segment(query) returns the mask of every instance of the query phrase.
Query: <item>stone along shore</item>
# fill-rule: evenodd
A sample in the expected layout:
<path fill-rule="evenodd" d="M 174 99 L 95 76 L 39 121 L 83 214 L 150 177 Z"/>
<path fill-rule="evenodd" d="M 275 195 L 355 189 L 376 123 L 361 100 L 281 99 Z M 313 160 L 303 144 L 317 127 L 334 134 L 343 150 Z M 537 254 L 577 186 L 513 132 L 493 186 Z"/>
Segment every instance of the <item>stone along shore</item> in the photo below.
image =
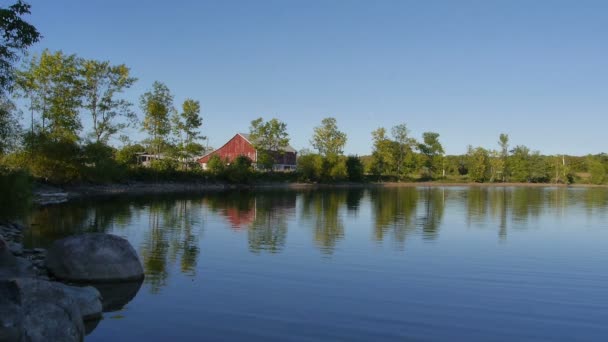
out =
<path fill-rule="evenodd" d="M 84 234 L 70 237 L 57 241 L 47 250 L 39 248 L 29 249 L 24 248 L 22 242 L 24 226 L 13 222 L 0 222 L 0 341 L 82 341 L 85 335 L 95 328 L 104 312 L 118 310 L 135 296 L 143 279 L 143 269 L 134 249 L 125 239 L 114 235 L 98 233 Z"/>

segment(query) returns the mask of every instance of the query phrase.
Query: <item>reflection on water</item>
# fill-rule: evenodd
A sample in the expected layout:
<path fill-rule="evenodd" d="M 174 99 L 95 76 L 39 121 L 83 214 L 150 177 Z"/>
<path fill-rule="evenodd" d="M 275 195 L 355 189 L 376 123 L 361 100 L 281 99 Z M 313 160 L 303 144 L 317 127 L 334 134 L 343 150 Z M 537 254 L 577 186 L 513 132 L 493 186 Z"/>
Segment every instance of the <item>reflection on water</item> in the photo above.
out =
<path fill-rule="evenodd" d="M 467 244 L 463 238 L 468 237 L 475 248 L 498 245 L 508 249 L 513 236 L 521 233 L 543 231 L 541 235 L 527 235 L 537 246 L 543 246 L 543 239 L 556 238 L 548 232 L 586 227 L 597 230 L 607 221 L 608 190 L 602 188 L 484 187 L 397 187 L 394 188 L 338 189 L 316 191 L 240 191 L 192 196 L 162 196 L 74 202 L 68 204 L 41 208 L 31 213 L 28 219 L 32 226 L 25 236 L 28 246 L 47 246 L 56 239 L 83 232 L 106 232 L 124 236 L 133 244 L 140 256 L 145 269 L 144 294 L 137 294 L 141 283 L 121 290 L 107 291 L 106 311 L 120 310 L 125 306 L 134 311 L 164 297 L 165 290 L 174 297 L 189 287 L 210 286 L 216 296 L 235 295 L 245 290 L 232 287 L 230 294 L 221 293 L 227 282 L 242 279 L 255 283 L 255 275 L 270 271 L 291 274 L 292 279 L 285 279 L 285 289 L 306 288 L 308 283 L 298 283 L 296 264 L 312 269 L 305 278 L 314 283 L 330 276 L 323 263 L 342 265 L 345 269 L 332 269 L 343 277 L 354 277 L 351 264 L 366 265 L 364 271 L 383 269 L 387 277 L 405 265 L 391 263 L 397 255 L 410 255 L 408 267 L 426 264 L 430 272 L 444 275 L 451 269 L 461 269 L 471 261 L 459 261 L 459 254 L 450 254 L 450 248 L 458 249 Z M 93 335 L 121 325 L 105 320 Z M 500 259 L 505 251 L 484 249 L 485 257 Z M 433 247 L 453 256 L 453 260 L 436 259 L 442 253 L 428 254 Z M 208 303 L 199 303 L 193 298 L 196 309 L 188 308 L 188 312 L 199 314 Z M 328 305 L 338 301 L 344 289 L 327 296 Z M 170 302 L 163 302 L 167 310 L 179 312 L 186 309 Z M 435 270 L 426 262 L 430 259 L 450 266 Z M 349 254 L 349 264 L 340 264 L 342 252 Z M 369 296 L 368 301 L 379 296 L 357 291 L 357 296 Z M 517 251 L 523 255 L 534 255 L 532 248 Z M 196 296 L 212 302 L 205 292 L 197 292 Z M 252 299 L 241 298 L 234 310 Z M 481 268 L 475 275 L 484 274 L 495 270 Z M 414 260 L 417 255 L 425 261 L 417 264 Z M 131 313 L 124 316 L 136 320 L 138 316 Z M 272 281 L 280 285 L 281 277 L 274 277 Z M 313 252 L 317 253 L 314 258 L 304 257 Z M 436 286 L 432 281 L 426 291 Z M 245 254 L 255 259 L 243 259 Z M 322 282 L 316 286 L 329 286 Z M 460 254 L 469 252 L 464 248 Z"/>

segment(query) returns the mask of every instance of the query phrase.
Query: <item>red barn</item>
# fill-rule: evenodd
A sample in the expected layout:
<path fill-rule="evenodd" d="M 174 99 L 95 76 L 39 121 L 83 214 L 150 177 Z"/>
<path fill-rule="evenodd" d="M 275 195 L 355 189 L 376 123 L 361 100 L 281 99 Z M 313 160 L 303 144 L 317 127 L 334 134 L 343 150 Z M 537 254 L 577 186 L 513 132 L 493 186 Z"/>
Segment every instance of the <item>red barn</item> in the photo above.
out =
<path fill-rule="evenodd" d="M 226 160 L 229 164 L 239 156 L 245 156 L 251 159 L 255 165 L 257 161 L 257 152 L 252 143 L 249 134 L 238 133 L 220 148 L 205 155 L 198 159 L 198 162 L 203 169 L 207 169 L 207 163 L 213 155 L 219 155 L 222 160 Z M 278 171 L 291 170 L 295 170 L 297 153 L 295 149 L 289 145 L 280 152 L 272 151 L 271 153 L 274 158 L 273 170 Z"/>

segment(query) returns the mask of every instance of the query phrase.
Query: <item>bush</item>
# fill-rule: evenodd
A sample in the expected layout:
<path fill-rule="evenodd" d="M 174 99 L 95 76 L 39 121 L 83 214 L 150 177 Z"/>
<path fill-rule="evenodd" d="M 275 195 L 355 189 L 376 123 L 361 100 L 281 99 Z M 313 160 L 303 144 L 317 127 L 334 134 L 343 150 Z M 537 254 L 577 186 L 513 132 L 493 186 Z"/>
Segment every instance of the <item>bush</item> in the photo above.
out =
<path fill-rule="evenodd" d="M 302 181 L 320 181 L 322 177 L 323 169 L 323 159 L 320 155 L 316 154 L 309 154 L 307 155 L 301 156 L 298 158 L 297 169 Z"/>
<path fill-rule="evenodd" d="M 242 184 L 251 182 L 253 173 L 252 164 L 252 160 L 245 156 L 238 156 L 225 170 L 225 177 L 229 182 L 234 183 Z"/>
<path fill-rule="evenodd" d="M 354 182 L 359 182 L 363 180 L 364 174 L 364 168 L 362 163 L 360 159 L 356 156 L 348 156 L 346 160 L 346 168 L 349 181 Z"/>
<path fill-rule="evenodd" d="M 25 170 L 11 170 L 0 165 L 0 189 L 3 189 L 0 192 L 0 218 L 12 219 L 19 216 L 27 211 L 31 203 L 32 184 L 32 178 Z"/>

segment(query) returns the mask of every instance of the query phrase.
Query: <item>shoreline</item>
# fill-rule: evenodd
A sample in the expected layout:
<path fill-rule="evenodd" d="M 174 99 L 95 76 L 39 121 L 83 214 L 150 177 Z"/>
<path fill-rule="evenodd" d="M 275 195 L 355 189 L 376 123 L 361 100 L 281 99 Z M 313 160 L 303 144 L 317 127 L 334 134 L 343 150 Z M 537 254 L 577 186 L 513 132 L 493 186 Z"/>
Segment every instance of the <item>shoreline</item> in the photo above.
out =
<path fill-rule="evenodd" d="M 348 182 L 340 183 L 274 183 L 242 184 L 179 182 L 161 182 L 157 183 L 143 182 L 135 182 L 124 184 L 80 185 L 71 185 L 60 187 L 41 184 L 37 184 L 33 191 L 34 204 L 40 205 L 57 204 L 62 203 L 76 199 L 115 196 L 132 196 L 162 194 L 187 194 L 217 192 L 236 190 L 300 190 L 366 188 L 430 187 L 472 187 L 495 188 L 517 187 L 552 188 L 608 188 L 608 185 L 578 184 L 525 183 L 508 182 L 503 183 L 436 182 L 388 182 L 352 183 Z"/>

